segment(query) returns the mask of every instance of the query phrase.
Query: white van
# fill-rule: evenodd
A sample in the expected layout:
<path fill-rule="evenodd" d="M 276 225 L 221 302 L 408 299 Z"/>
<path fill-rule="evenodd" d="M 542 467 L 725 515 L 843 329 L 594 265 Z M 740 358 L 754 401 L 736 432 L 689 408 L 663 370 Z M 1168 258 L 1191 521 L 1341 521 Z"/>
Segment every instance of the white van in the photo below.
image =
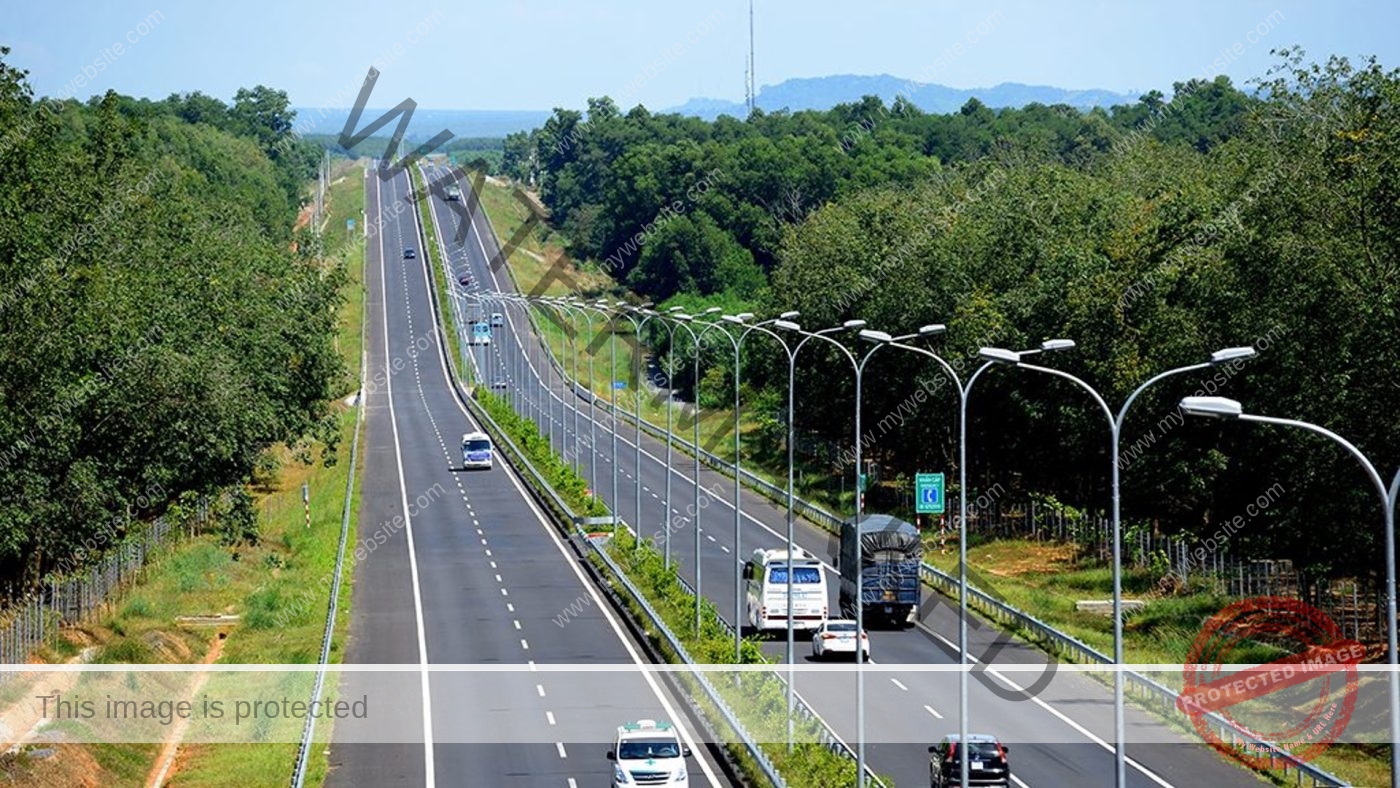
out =
<path fill-rule="evenodd" d="M 787 629 L 788 622 L 787 600 L 789 576 L 792 580 L 793 627 L 797 630 L 814 630 L 828 618 L 828 592 L 826 580 L 820 560 L 797 547 L 790 557 L 786 549 L 758 549 L 744 566 L 743 576 L 747 583 L 747 613 L 749 626 L 756 632 Z"/>
<path fill-rule="evenodd" d="M 463 468 L 482 468 L 489 469 L 493 467 L 493 449 L 489 436 L 483 432 L 478 431 L 462 435 Z"/>

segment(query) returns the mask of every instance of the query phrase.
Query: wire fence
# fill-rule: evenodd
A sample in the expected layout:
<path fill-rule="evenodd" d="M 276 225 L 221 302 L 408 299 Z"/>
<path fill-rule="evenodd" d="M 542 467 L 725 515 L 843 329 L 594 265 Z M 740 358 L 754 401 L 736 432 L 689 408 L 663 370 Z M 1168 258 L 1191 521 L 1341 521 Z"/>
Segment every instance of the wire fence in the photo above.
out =
<path fill-rule="evenodd" d="M 1123 556 L 1125 566 L 1148 571 L 1156 593 L 1168 595 L 1184 591 L 1203 591 L 1231 597 L 1273 596 L 1299 599 L 1329 615 L 1346 636 L 1368 644 L 1379 644 L 1385 639 L 1385 592 L 1377 578 L 1331 578 L 1315 576 L 1296 568 L 1291 560 L 1254 559 L 1232 555 L 1227 543 L 1210 549 L 1196 537 L 1162 534 L 1140 524 L 1125 524 L 1123 531 Z M 1080 551 L 1108 563 L 1112 558 L 1112 523 L 1108 518 L 1030 503 L 995 501 L 968 515 L 968 532 L 982 538 L 1015 539 L 1076 545 Z"/>
<path fill-rule="evenodd" d="M 188 517 L 178 519 L 167 515 L 142 524 L 118 544 L 83 569 L 47 575 L 34 588 L 0 608 L 0 664 L 17 665 L 28 663 L 32 653 L 42 645 L 56 643 L 61 627 L 83 621 L 116 601 L 154 557 L 166 551 L 179 539 L 203 531 L 210 520 L 211 501 L 202 498 Z M 15 674 L 0 670 L 0 683 L 9 680 Z"/>

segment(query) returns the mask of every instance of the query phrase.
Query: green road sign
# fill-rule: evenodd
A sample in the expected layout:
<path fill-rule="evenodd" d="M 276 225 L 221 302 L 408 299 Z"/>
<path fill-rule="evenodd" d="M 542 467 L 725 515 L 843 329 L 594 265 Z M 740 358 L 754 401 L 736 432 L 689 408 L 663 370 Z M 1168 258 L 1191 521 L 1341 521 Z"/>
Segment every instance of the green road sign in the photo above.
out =
<path fill-rule="evenodd" d="M 868 474 L 860 473 L 858 479 L 858 488 L 861 493 L 867 491 L 869 479 Z"/>
<path fill-rule="evenodd" d="M 945 510 L 944 479 L 944 473 L 918 473 L 915 480 L 916 484 L 916 512 L 920 514 L 943 514 Z"/>

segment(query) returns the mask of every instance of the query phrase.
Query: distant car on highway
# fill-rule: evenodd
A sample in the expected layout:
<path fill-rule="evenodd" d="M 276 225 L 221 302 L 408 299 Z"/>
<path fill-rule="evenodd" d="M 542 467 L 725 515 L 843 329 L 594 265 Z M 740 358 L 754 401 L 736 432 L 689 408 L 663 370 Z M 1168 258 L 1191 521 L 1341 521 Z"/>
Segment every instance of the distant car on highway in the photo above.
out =
<path fill-rule="evenodd" d="M 858 641 L 865 661 L 869 661 L 870 649 L 868 635 L 863 631 L 859 632 L 855 621 L 846 619 L 830 619 L 823 622 L 813 631 L 812 642 L 813 659 L 824 659 L 840 654 L 855 656 Z"/>
<path fill-rule="evenodd" d="M 406 247 L 403 254 L 404 259 L 416 259 L 416 253 L 415 249 L 411 247 Z"/>
<path fill-rule="evenodd" d="M 474 345 L 491 345 L 491 330 L 489 325 L 485 322 L 477 322 L 472 325 L 469 344 Z"/>
<path fill-rule="evenodd" d="M 493 327 L 504 327 L 504 316 L 500 313 L 492 313 L 490 317 L 490 325 Z"/>
<path fill-rule="evenodd" d="M 1011 773 L 1007 756 L 1008 748 L 994 736 L 983 734 L 970 734 L 968 742 L 969 762 L 969 786 L 1011 786 Z M 945 788 L 958 785 L 960 778 L 960 756 L 959 735 L 947 735 L 939 744 L 929 747 L 930 759 L 930 788 Z"/>
<path fill-rule="evenodd" d="M 458 282 L 460 286 L 466 287 L 471 285 L 471 278 L 469 274 L 463 274 L 458 277 Z"/>
<path fill-rule="evenodd" d="M 491 385 L 493 389 L 504 389 L 508 387 L 508 381 L 502 377 L 494 378 Z"/>
<path fill-rule="evenodd" d="M 460 201 L 461 197 L 461 191 L 459 187 L 455 186 L 451 186 L 447 188 L 446 199 L 449 201 Z"/>
<path fill-rule="evenodd" d="M 684 788 L 689 786 L 685 759 L 691 756 L 690 748 L 682 744 L 672 724 L 645 719 L 618 727 L 615 745 L 607 754 L 607 759 L 614 763 L 612 788 L 661 785 Z"/>

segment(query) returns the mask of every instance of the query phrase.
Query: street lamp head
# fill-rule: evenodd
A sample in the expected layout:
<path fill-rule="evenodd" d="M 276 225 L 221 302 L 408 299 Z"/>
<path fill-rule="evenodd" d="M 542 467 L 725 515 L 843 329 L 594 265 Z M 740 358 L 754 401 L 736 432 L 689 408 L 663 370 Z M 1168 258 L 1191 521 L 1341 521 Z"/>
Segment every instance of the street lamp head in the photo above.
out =
<path fill-rule="evenodd" d="M 684 322 L 689 322 L 694 320 L 694 316 L 683 312 L 677 312 L 672 315 L 675 319 Z"/>
<path fill-rule="evenodd" d="M 860 331 L 858 337 L 874 342 L 889 342 L 894 339 L 889 333 L 876 330 L 865 329 Z"/>
<path fill-rule="evenodd" d="M 706 308 L 702 314 L 714 314 L 722 312 L 722 308 L 717 306 Z"/>
<path fill-rule="evenodd" d="M 978 353 L 979 357 L 987 361 L 999 363 L 1014 364 L 1020 363 L 1021 358 L 1021 354 L 1017 352 L 1002 348 L 992 347 L 982 347 Z"/>
<path fill-rule="evenodd" d="M 1221 419 L 1237 418 L 1242 415 L 1242 405 L 1238 401 L 1224 397 L 1204 396 L 1190 396 L 1182 399 L 1180 406 L 1183 411 L 1190 415 Z"/>
<path fill-rule="evenodd" d="M 798 323 L 787 320 L 777 320 L 773 325 L 778 328 L 785 330 L 797 332 L 801 331 L 801 327 Z"/>
<path fill-rule="evenodd" d="M 741 321 L 746 321 L 754 318 L 755 314 L 751 312 L 743 312 L 736 315 Z"/>
<path fill-rule="evenodd" d="M 751 313 L 744 313 L 737 315 L 730 315 L 728 314 L 722 315 L 721 320 L 735 324 L 744 324 L 747 315 L 751 317 Z"/>
<path fill-rule="evenodd" d="M 800 312 L 796 310 L 787 311 L 780 314 L 779 318 L 783 320 L 792 320 L 800 316 Z"/>
<path fill-rule="evenodd" d="M 867 325 L 867 321 L 860 319 L 846 320 L 842 325 L 842 328 L 847 329 L 862 329 Z"/>
<path fill-rule="evenodd" d="M 667 312 L 674 313 L 679 312 L 684 310 L 684 307 L 679 305 L 668 308 Z"/>
<path fill-rule="evenodd" d="M 928 336 L 940 334 L 944 333 L 946 330 L 946 325 L 942 324 L 931 324 L 920 327 L 917 332 L 921 335 Z"/>
<path fill-rule="evenodd" d="M 1073 349 L 1076 345 L 1075 341 L 1071 339 L 1050 339 L 1041 343 L 1040 348 L 1043 351 L 1055 351 Z"/>
<path fill-rule="evenodd" d="M 1210 362 L 1213 366 L 1239 359 L 1251 359 L 1257 356 L 1257 352 L 1255 348 L 1251 346 L 1243 346 L 1223 349 L 1216 351 L 1211 355 Z"/>
<path fill-rule="evenodd" d="M 648 309 L 653 306 L 654 306 L 654 302 L 649 301 L 645 301 L 638 305 L 638 309 Z"/>

